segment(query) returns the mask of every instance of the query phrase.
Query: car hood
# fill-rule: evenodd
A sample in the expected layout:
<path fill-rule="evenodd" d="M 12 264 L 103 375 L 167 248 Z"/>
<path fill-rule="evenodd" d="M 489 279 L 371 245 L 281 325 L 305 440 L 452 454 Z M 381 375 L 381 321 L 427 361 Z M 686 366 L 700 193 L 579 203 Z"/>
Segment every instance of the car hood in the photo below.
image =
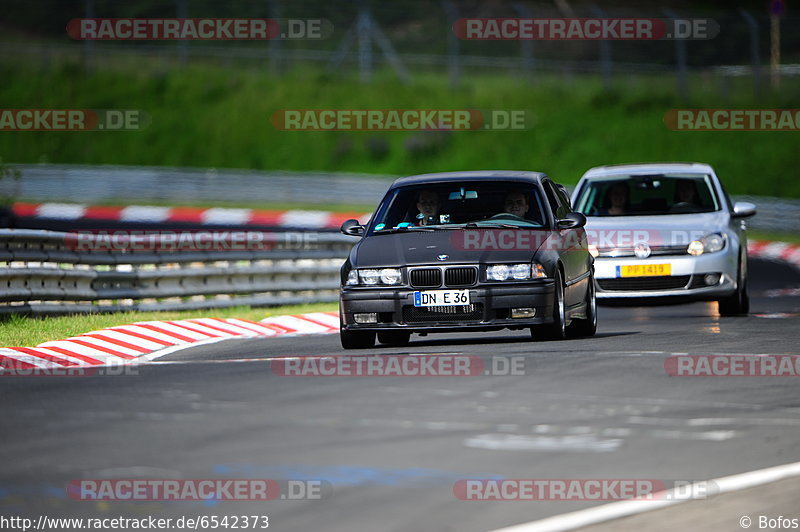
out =
<path fill-rule="evenodd" d="M 411 265 L 502 262 L 529 262 L 551 232 L 542 230 L 534 231 L 507 229 L 487 229 L 485 230 L 439 230 L 434 232 L 420 231 L 367 236 L 354 246 L 350 255 L 350 261 L 353 267 L 387 267 Z M 522 240 L 516 238 L 520 231 L 527 233 L 530 237 Z M 504 240 L 500 241 L 501 234 L 504 235 Z"/>
<path fill-rule="evenodd" d="M 589 242 L 601 248 L 620 247 L 630 247 L 637 242 L 647 242 L 651 245 L 685 245 L 692 241 L 710 233 L 724 231 L 729 216 L 723 211 L 716 212 L 654 216 L 589 217 L 587 217 L 586 231 Z"/>

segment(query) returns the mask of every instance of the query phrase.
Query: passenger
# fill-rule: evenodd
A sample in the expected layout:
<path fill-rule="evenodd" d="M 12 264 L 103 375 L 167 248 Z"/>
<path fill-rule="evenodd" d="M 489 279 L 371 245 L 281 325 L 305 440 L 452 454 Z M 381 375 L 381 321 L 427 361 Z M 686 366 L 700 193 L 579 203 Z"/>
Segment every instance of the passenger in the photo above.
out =
<path fill-rule="evenodd" d="M 606 207 L 600 210 L 600 214 L 607 215 L 622 215 L 627 214 L 630 208 L 630 195 L 628 185 L 623 182 L 618 182 L 611 186 L 610 190 L 607 193 L 605 203 Z"/>

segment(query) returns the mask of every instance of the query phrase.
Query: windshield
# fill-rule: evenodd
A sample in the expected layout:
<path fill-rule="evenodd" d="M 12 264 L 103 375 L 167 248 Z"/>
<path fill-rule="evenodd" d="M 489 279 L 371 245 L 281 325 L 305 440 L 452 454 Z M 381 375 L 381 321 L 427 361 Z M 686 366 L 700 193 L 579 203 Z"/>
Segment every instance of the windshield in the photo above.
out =
<path fill-rule="evenodd" d="M 717 211 L 721 208 L 709 175 L 702 174 L 661 174 L 657 175 L 615 176 L 613 178 L 592 180 L 585 183 L 575 203 L 575 210 L 589 216 L 629 216 L 697 213 Z"/>
<path fill-rule="evenodd" d="M 499 225 L 511 227 L 544 227 L 548 221 L 544 213 L 538 188 L 532 184 L 516 182 L 493 181 L 488 183 L 479 181 L 452 182 L 410 186 L 399 188 L 389 195 L 380 206 L 370 228 L 371 235 L 398 231 L 460 229 L 468 224 L 480 227 L 490 227 Z"/>

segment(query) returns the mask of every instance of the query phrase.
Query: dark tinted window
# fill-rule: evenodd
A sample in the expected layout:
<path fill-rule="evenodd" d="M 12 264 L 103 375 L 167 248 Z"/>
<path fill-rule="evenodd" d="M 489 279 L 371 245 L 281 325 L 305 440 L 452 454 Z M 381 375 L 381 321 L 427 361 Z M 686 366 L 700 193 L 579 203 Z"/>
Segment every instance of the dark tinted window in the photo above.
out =
<path fill-rule="evenodd" d="M 571 210 L 569 202 L 559 189 L 551 181 L 545 181 L 545 188 L 552 211 L 557 219 L 563 219 Z"/>
<path fill-rule="evenodd" d="M 378 208 L 370 232 L 380 232 L 398 228 L 426 226 L 445 229 L 466 224 L 488 225 L 501 223 L 527 227 L 541 227 L 547 224 L 547 217 L 543 212 L 541 195 L 534 183 L 494 181 L 459 181 L 402 187 L 393 191 Z"/>
<path fill-rule="evenodd" d="M 712 184 L 711 177 L 703 174 L 652 175 L 622 176 L 592 180 L 585 183 L 576 201 L 575 210 L 589 216 L 625 216 L 679 214 L 719 211 L 720 204 Z"/>

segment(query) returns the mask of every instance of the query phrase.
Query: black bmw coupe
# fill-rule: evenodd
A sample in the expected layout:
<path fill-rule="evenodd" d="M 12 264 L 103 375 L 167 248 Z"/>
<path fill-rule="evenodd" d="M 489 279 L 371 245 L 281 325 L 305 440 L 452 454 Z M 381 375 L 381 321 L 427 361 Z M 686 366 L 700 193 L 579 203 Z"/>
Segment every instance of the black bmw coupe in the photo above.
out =
<path fill-rule="evenodd" d="M 592 336 L 596 330 L 597 318 L 592 257 L 588 250 L 584 216 L 573 211 L 564 189 L 543 173 L 508 171 L 475 171 L 418 175 L 395 180 L 366 226 L 355 220 L 347 220 L 340 229 L 346 234 L 360 237 L 341 269 L 340 313 L 342 346 L 347 349 L 372 347 L 377 340 L 386 345 L 407 345 L 412 333 L 483 331 L 530 328 L 533 339 L 561 340 L 569 336 Z"/>

